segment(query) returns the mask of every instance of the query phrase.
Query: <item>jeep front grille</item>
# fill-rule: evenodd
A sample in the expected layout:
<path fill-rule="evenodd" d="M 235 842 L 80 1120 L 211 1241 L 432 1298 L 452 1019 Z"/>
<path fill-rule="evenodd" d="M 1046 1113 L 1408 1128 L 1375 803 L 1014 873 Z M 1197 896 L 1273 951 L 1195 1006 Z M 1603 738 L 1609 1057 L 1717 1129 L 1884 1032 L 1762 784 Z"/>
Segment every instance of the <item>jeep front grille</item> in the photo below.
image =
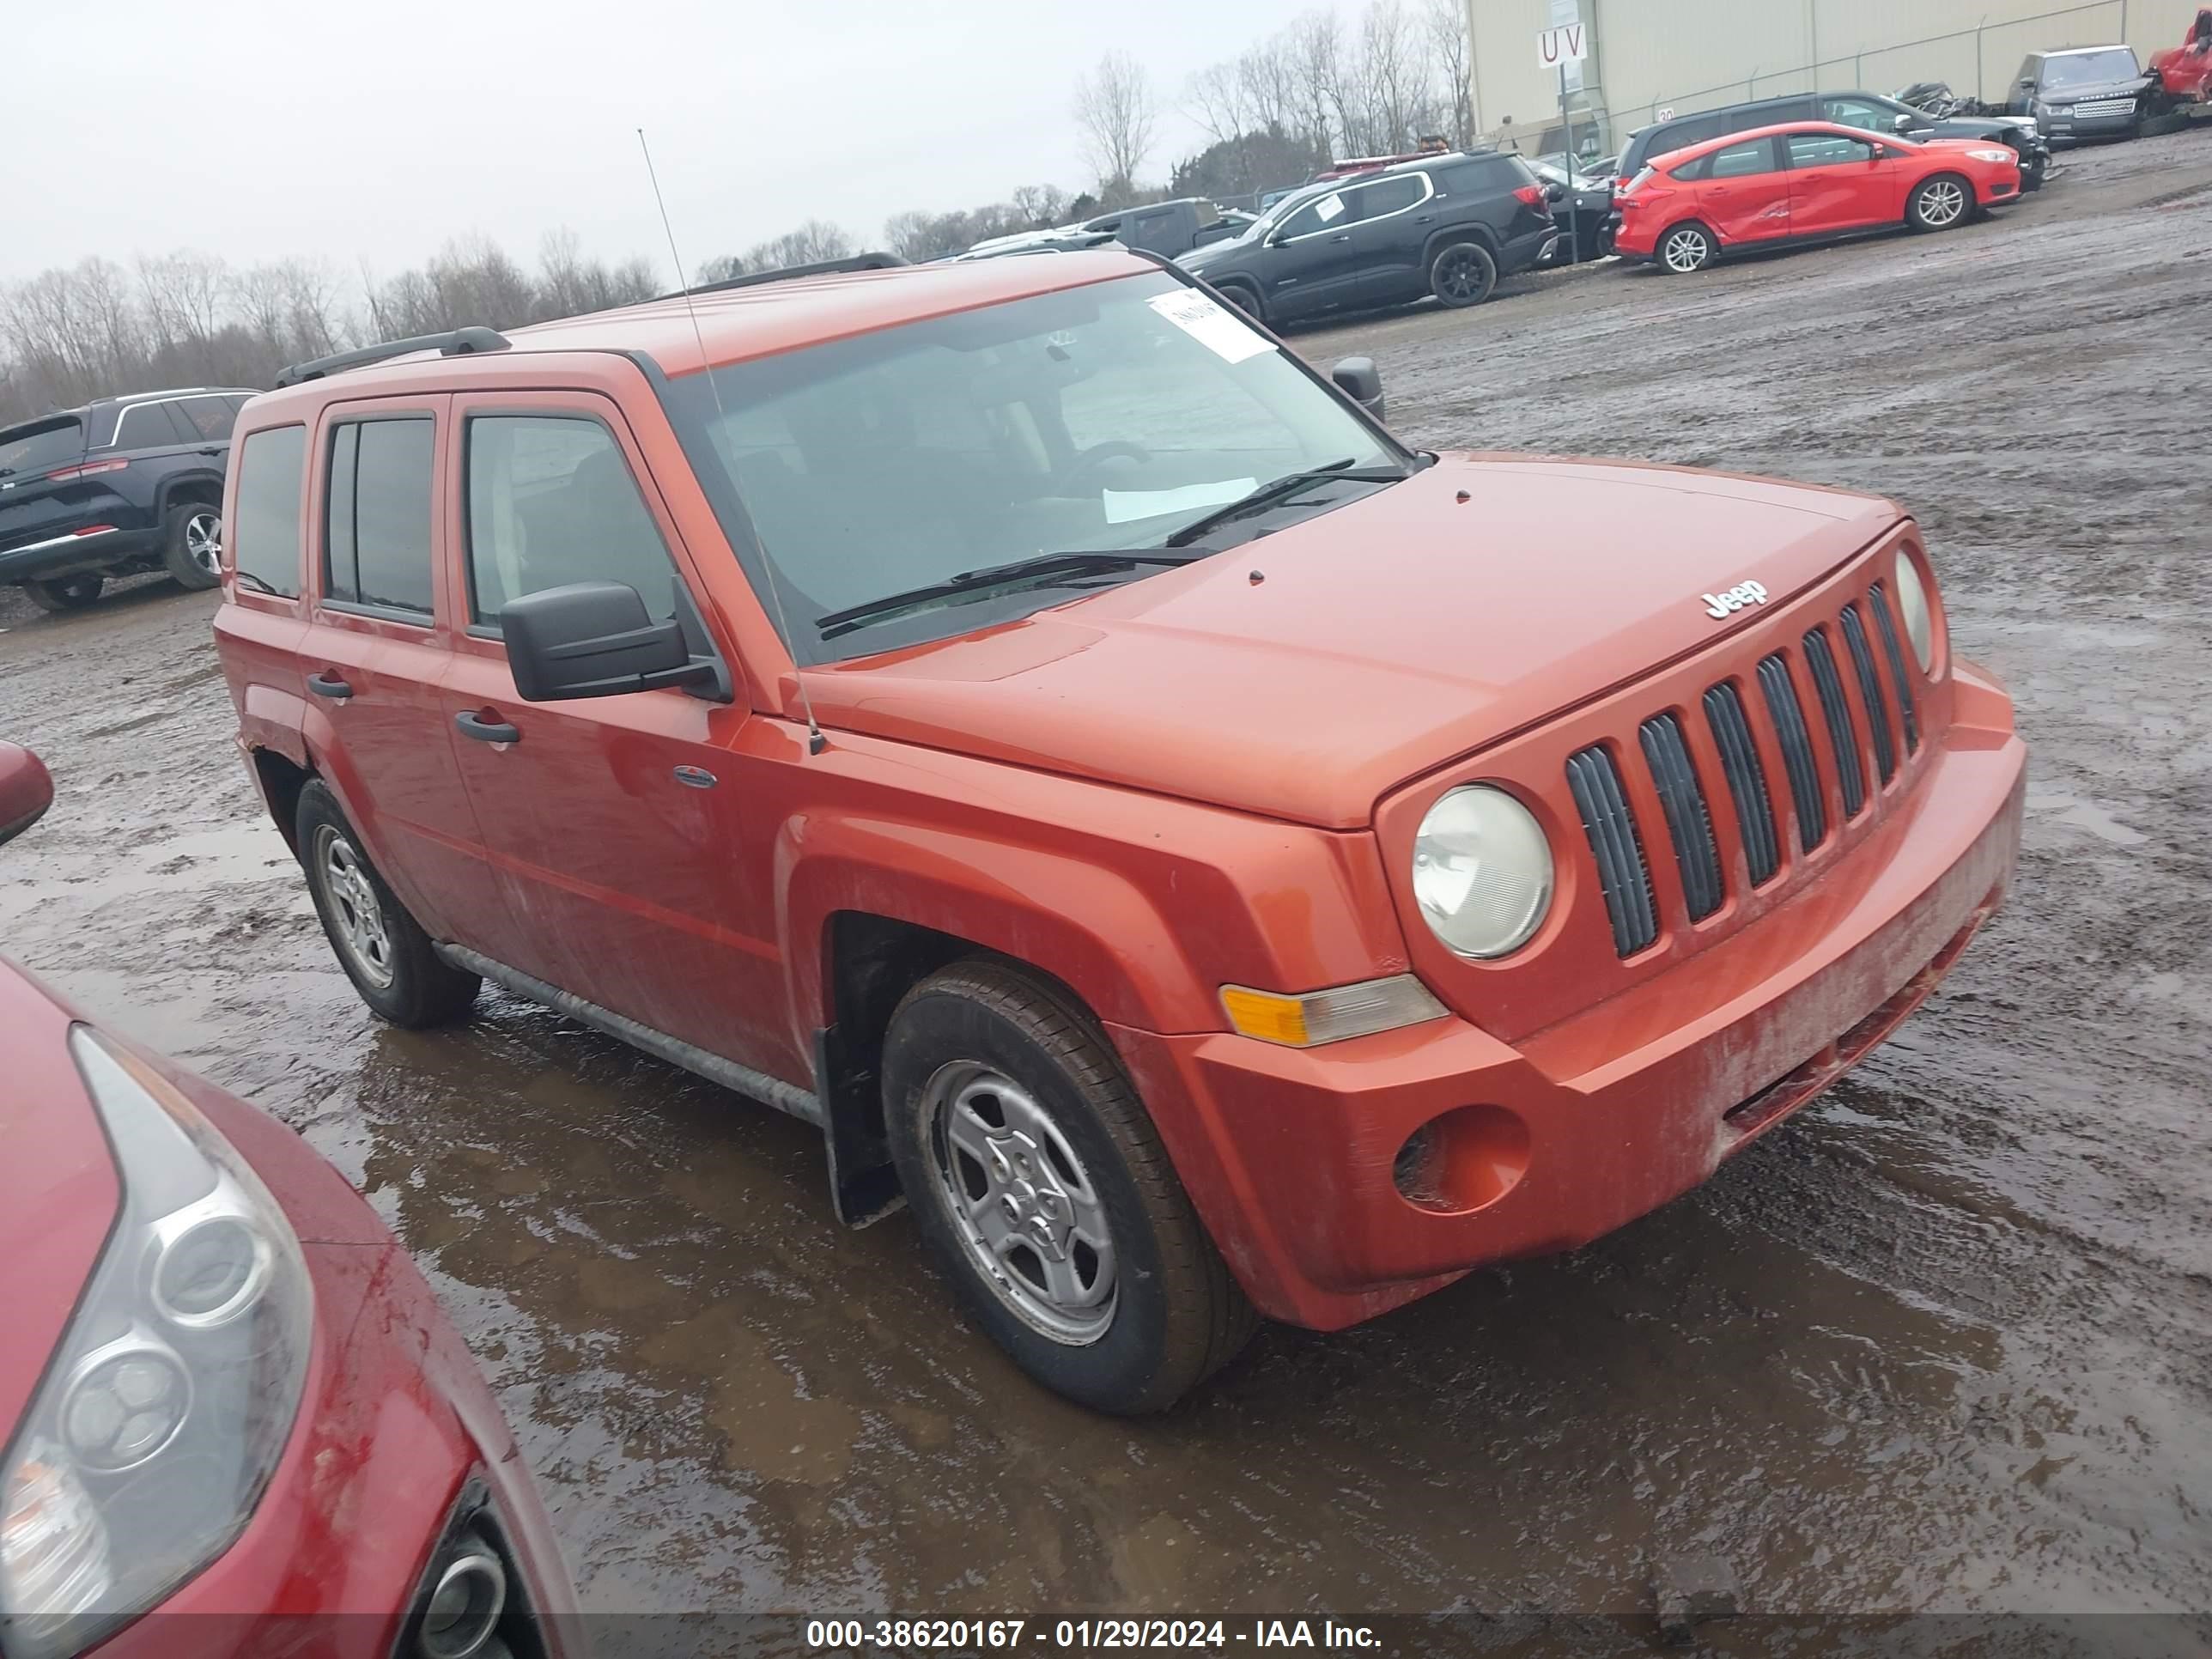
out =
<path fill-rule="evenodd" d="M 1736 882 L 1758 890 L 1784 873 L 1784 809 L 1795 822 L 1796 854 L 1810 854 L 1867 809 L 1870 787 L 1887 789 L 1899 772 L 1899 735 L 1908 755 L 1920 747 L 1918 709 L 1884 587 L 1877 583 L 1801 635 L 1795 650 L 1774 649 L 1757 662 L 1755 698 L 1733 674 L 1716 680 L 1698 697 L 1711 747 L 1693 744 L 1680 708 L 1659 709 L 1639 721 L 1636 735 L 1650 791 L 1623 773 L 1626 744 L 1595 743 L 1576 750 L 1565 763 L 1566 780 L 1592 853 L 1616 951 L 1624 958 L 1649 949 L 1662 934 L 1662 896 L 1644 851 L 1652 811 L 1663 822 L 1688 920 L 1698 922 L 1721 911 Z M 1878 664 L 1864 614 L 1871 609 L 1886 662 Z M 1840 633 L 1851 665 L 1848 684 L 1831 632 Z M 1807 689 L 1821 711 L 1819 733 L 1807 716 Z M 1787 797 L 1778 796 L 1769 777 L 1776 760 Z"/>
<path fill-rule="evenodd" d="M 1777 840 L 1764 773 L 1741 697 L 1733 682 L 1723 681 L 1709 689 L 1702 699 L 1735 807 L 1751 884 L 1757 887 L 1771 878 L 1779 866 Z"/>
<path fill-rule="evenodd" d="M 1568 782 L 1593 852 L 1618 953 L 1624 958 L 1648 947 L 1658 935 L 1652 890 L 1636 819 L 1628 805 L 1619 769 L 1609 750 L 1596 745 L 1573 755 L 1566 763 Z"/>

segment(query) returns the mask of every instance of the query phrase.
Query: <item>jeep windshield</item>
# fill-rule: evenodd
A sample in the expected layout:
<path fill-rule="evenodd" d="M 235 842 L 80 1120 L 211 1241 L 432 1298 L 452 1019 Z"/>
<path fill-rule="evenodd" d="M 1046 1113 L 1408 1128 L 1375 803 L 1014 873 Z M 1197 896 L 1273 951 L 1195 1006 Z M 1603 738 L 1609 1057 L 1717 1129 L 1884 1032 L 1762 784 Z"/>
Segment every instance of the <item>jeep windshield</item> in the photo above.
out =
<path fill-rule="evenodd" d="M 2045 93 L 2057 93 L 2076 88 L 2103 85 L 2139 78 L 2142 72 L 2131 48 L 2119 47 L 2048 58 L 2045 62 L 2043 84 Z"/>
<path fill-rule="evenodd" d="M 1091 586 L 1145 579 L 1169 561 L 1083 559 L 1084 554 L 1183 549 L 1200 556 L 1384 489 L 1416 463 L 1240 317 L 1164 273 L 1149 272 L 915 322 L 684 376 L 671 382 L 668 402 L 705 487 L 764 601 L 770 563 L 797 660 L 820 663 L 961 633 L 1065 602 Z M 1005 569 L 1024 573 L 1008 581 L 972 580 Z"/>

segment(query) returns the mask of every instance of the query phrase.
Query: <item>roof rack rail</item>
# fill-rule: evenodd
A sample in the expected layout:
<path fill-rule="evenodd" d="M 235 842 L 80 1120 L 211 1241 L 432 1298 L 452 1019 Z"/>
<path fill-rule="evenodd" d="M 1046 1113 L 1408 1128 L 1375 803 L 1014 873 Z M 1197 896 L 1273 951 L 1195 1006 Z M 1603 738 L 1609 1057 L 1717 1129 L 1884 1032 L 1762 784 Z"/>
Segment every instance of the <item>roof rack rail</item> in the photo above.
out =
<path fill-rule="evenodd" d="M 888 252 L 872 252 L 843 258 L 749 273 L 683 289 L 662 298 L 673 298 L 708 294 L 819 275 L 862 271 L 904 266 L 909 262 Z"/>
<path fill-rule="evenodd" d="M 415 352 L 434 350 L 448 356 L 508 349 L 512 342 L 496 331 L 480 325 L 470 325 L 446 331 L 398 339 L 305 362 L 284 368 L 273 382 L 276 388 L 285 387 Z"/>

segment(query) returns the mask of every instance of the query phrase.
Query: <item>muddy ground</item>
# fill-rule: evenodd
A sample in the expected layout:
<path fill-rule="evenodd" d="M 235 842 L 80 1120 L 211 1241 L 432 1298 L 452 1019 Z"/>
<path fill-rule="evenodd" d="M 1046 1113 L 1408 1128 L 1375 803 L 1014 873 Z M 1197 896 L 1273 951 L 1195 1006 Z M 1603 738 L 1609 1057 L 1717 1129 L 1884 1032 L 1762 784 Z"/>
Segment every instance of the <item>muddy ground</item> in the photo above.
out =
<path fill-rule="evenodd" d="M 1400 430 L 1419 443 L 1626 453 L 1869 488 L 1908 501 L 1926 525 L 1960 646 L 2010 683 L 2034 754 L 2024 861 L 2012 900 L 1930 1005 L 1836 1091 L 1689 1197 L 1575 1257 L 1487 1273 L 1360 1330 L 1329 1338 L 1272 1328 L 1206 1392 L 1162 1422 L 1103 1421 L 1038 1393 L 947 1310 L 903 1215 L 854 1236 L 830 1224 L 814 1133 L 518 1001 L 490 998 L 470 1028 L 418 1036 L 377 1026 L 349 992 L 229 744 L 230 712 L 207 639 L 211 599 L 143 582 L 79 617 L 0 612 L 0 732 L 43 750 L 61 790 L 48 822 L 5 853 L 0 934 L 7 951 L 124 1028 L 281 1115 L 346 1170 L 427 1266 L 512 1414 L 592 1608 L 793 1607 L 833 1612 L 1638 1610 L 1656 1556 L 1718 1552 L 1761 1610 L 2212 1611 L 2212 131 L 2092 153 L 2004 222 L 1667 278 L 1609 267 L 1524 283 L 1473 313 L 1419 312 L 1299 337 L 1310 356 L 1376 356 Z"/>

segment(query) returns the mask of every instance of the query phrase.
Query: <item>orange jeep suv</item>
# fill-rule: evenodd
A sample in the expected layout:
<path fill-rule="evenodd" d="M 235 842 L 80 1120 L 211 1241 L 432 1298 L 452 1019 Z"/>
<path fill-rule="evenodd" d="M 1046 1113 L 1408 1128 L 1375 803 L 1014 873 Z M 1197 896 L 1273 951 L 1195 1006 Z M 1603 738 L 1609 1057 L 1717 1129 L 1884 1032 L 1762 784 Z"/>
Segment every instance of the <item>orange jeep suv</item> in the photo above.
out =
<path fill-rule="evenodd" d="M 1487 1262 L 1578 1246 L 1674 1197 L 1830 1085 L 1925 998 L 1999 899 L 2016 856 L 2025 757 L 2003 690 L 1952 653 L 1921 533 L 1892 502 L 1829 489 L 1640 465 L 1409 452 L 1361 405 L 1381 401 L 1371 364 L 1340 364 L 1334 385 L 1185 275 L 1125 250 L 911 268 L 876 258 L 517 331 L 466 329 L 301 366 L 239 417 L 217 633 L 247 763 L 297 855 L 340 963 L 378 1014 L 409 1027 L 461 1018 L 487 979 L 822 1127 L 836 1215 L 857 1224 L 902 1200 L 976 1322 L 1042 1383 L 1112 1412 L 1164 1407 L 1233 1355 L 1260 1316 L 1329 1329 L 1372 1317 Z"/>

